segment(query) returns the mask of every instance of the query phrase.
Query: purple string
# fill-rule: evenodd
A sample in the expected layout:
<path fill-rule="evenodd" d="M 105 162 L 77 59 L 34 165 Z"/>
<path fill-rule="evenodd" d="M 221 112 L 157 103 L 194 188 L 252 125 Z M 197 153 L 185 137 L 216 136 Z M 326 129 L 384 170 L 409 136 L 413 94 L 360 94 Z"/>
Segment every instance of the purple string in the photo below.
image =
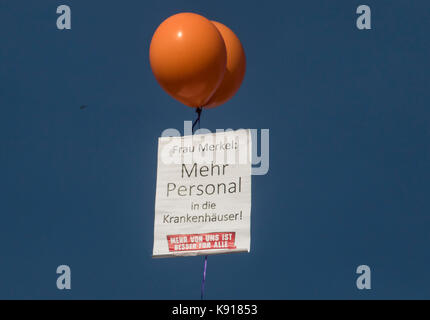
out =
<path fill-rule="evenodd" d="M 204 296 L 205 284 L 206 276 L 207 264 L 207 260 L 208 256 L 205 256 L 204 268 L 203 275 L 201 290 L 201 300 L 203 300 Z"/>
<path fill-rule="evenodd" d="M 207 260 L 208 256 L 205 256 L 204 266 L 202 283 L 201 288 L 201 299 L 202 301 L 204 297 L 205 285 L 206 276 L 207 266 Z M 192 132 L 194 135 L 194 129 L 197 124 L 199 125 L 199 130 L 200 128 L 200 119 L 202 111 L 202 107 L 199 107 L 196 109 L 197 117 L 193 124 L 192 125 Z"/>

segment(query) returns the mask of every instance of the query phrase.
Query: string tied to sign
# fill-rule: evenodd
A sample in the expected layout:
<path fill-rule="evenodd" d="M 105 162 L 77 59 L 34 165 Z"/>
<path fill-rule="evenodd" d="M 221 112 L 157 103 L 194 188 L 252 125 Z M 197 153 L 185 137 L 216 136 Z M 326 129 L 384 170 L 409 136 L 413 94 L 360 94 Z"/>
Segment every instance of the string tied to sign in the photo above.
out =
<path fill-rule="evenodd" d="M 207 261 L 208 257 L 207 255 L 205 256 L 204 265 L 203 276 L 201 290 L 201 300 L 205 299 L 204 298 L 205 284 L 206 277 L 207 265 Z"/>
<path fill-rule="evenodd" d="M 201 287 L 201 300 L 205 299 L 204 298 L 205 288 L 206 275 L 207 269 L 207 263 L 208 257 L 206 254 L 204 262 L 203 275 Z M 197 107 L 199 108 L 196 108 L 197 117 L 194 121 L 192 125 L 192 132 L 194 135 L 195 131 L 195 127 L 198 123 L 200 130 L 200 121 L 201 115 L 203 108 L 201 107 Z"/>

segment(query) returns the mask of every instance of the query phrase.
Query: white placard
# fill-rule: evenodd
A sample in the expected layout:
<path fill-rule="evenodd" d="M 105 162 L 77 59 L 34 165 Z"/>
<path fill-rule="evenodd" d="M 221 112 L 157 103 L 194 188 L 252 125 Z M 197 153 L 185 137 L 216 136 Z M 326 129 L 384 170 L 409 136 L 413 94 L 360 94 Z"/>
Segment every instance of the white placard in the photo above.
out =
<path fill-rule="evenodd" d="M 153 257 L 203 255 L 250 251 L 251 177 L 251 137 L 250 130 L 239 130 L 179 137 L 159 137 L 157 179 L 155 209 Z"/>

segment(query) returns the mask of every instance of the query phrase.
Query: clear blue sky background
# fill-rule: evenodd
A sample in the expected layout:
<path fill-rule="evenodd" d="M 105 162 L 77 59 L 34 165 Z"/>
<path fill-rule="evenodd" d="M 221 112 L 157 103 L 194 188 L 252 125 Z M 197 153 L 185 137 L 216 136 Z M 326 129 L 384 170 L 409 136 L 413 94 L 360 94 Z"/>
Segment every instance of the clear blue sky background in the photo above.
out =
<path fill-rule="evenodd" d="M 0 298 L 72 299 L 199 299 L 204 257 L 152 259 L 157 139 L 165 128 L 182 128 L 184 120 L 193 120 L 195 112 L 170 98 L 158 85 L 151 72 L 147 53 L 153 32 L 164 19 L 177 12 L 192 11 L 221 22 L 233 29 L 245 46 L 248 64 L 246 78 L 238 94 L 228 104 L 202 114 L 203 128 L 270 128 L 270 173 L 252 178 L 252 253 L 208 257 L 207 299 L 293 299 L 430 298 L 430 219 L 429 112 L 430 2 L 426 0 L 402 1 L 322 1 L 105 1 L 42 1 L 0 0 Z M 362 263 L 372 267 L 372 291 L 357 291 L 355 269 Z M 372 31 L 359 31 L 356 27 L 356 7 L 366 3 L 372 8 Z M 72 31 L 59 31 L 56 27 L 56 7 L 68 3 L 72 10 Z M 72 291 L 61 291 L 56 289 L 56 268 L 63 263 L 72 268 Z M 79 110 L 81 104 L 89 105 L 86 110 Z"/>

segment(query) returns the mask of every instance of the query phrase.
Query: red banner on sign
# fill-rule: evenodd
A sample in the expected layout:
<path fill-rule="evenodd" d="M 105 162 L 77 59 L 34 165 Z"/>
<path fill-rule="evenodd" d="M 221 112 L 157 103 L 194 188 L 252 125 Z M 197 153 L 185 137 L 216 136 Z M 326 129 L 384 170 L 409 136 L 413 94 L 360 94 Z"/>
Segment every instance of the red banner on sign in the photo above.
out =
<path fill-rule="evenodd" d="M 168 244 L 170 252 L 191 251 L 198 250 L 221 249 L 235 249 L 235 232 L 217 232 L 215 233 L 189 234 L 167 235 Z"/>

